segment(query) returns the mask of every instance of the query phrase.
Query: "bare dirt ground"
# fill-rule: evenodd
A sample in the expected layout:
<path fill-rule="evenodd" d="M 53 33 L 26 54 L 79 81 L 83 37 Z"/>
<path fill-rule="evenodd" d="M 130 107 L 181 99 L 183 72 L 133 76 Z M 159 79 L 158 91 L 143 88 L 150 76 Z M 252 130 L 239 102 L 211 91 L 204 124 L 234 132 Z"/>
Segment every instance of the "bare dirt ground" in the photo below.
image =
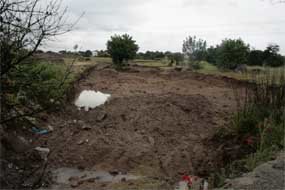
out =
<path fill-rule="evenodd" d="M 123 173 L 129 172 L 155 179 L 162 179 L 170 183 L 179 180 L 184 173 L 204 177 L 222 164 L 222 159 L 219 151 L 211 140 L 216 131 L 221 127 L 229 125 L 231 115 L 235 110 L 235 101 L 230 82 L 225 79 L 194 73 L 190 71 L 160 70 L 161 69 L 134 66 L 128 71 L 118 72 L 111 68 L 97 66 L 86 79 L 81 80 L 76 89 L 76 95 L 83 90 L 98 90 L 102 92 L 111 94 L 111 99 L 105 104 L 90 111 L 78 110 L 72 101 L 62 112 L 49 115 L 46 123 L 54 127 L 54 131 L 45 136 L 40 137 L 35 145 L 50 148 L 51 152 L 49 159 L 50 167 L 57 168 L 68 167 L 89 170 L 119 171 Z M 86 187 L 95 187 L 90 184 L 80 184 Z M 108 188 L 105 183 L 102 187 Z"/>

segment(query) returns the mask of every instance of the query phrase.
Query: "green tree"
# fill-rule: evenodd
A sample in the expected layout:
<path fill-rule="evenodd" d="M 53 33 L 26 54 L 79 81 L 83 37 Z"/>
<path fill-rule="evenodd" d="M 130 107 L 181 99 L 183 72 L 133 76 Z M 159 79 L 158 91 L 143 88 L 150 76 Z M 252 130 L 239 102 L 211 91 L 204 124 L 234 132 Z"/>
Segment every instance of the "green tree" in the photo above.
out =
<path fill-rule="evenodd" d="M 279 45 L 274 44 L 270 44 L 266 49 L 263 54 L 264 54 L 264 58 L 265 64 L 269 66 L 276 67 L 284 65 L 284 58 L 279 54 L 278 53 L 280 49 Z"/>
<path fill-rule="evenodd" d="M 138 44 L 137 46 L 135 39 L 134 41 L 131 36 L 127 34 L 123 34 L 125 35 L 117 35 L 111 36 L 111 38 L 107 43 L 107 50 L 110 55 L 111 55 L 113 62 L 116 66 L 120 67 L 123 65 L 123 61 L 127 61 L 135 58 L 137 52 L 139 48 Z"/>
<path fill-rule="evenodd" d="M 238 65 L 243 64 L 247 64 L 248 60 L 249 49 L 249 45 L 245 44 L 245 42 L 241 39 L 224 39 L 217 49 L 217 65 L 219 68 L 226 69 L 235 69 Z"/>
<path fill-rule="evenodd" d="M 90 50 L 86 50 L 84 53 L 84 57 L 91 57 L 92 55 L 92 51 Z"/>
<path fill-rule="evenodd" d="M 184 40 L 183 44 L 182 51 L 188 58 L 190 62 L 197 61 L 205 60 L 206 56 L 206 52 L 207 44 L 205 40 L 201 39 L 197 39 L 196 36 L 191 37 L 190 35 L 186 40 Z"/>
<path fill-rule="evenodd" d="M 49 3 L 43 0 L 0 0 L 0 57 L 1 89 L 0 93 L 1 97 L 1 108 L 2 112 L 0 120 L 0 125 L 6 125 L 18 119 L 25 119 L 25 116 L 32 116 L 50 107 L 40 101 L 44 99 L 48 102 L 50 98 L 61 100 L 63 97 L 63 87 L 70 75 L 71 70 L 71 66 L 66 69 L 66 72 L 59 75 L 60 72 L 54 71 L 51 65 L 46 67 L 41 65 L 40 61 L 37 61 L 35 54 L 40 47 L 49 40 L 54 40 L 55 37 L 70 31 L 76 23 L 67 23 L 66 9 L 61 6 L 61 0 L 50 1 Z M 46 89 L 45 93 L 39 93 L 42 89 Z M 54 52 L 47 52 L 48 55 Z M 59 93 L 52 94 L 56 91 Z"/>
<path fill-rule="evenodd" d="M 207 49 L 206 61 L 212 64 L 216 65 L 217 53 L 217 47 L 211 46 Z"/>
<path fill-rule="evenodd" d="M 248 59 L 248 64 L 251 65 L 259 65 L 259 66 L 263 65 L 264 61 L 264 52 L 260 50 L 253 50 L 251 51 L 250 51 Z"/>
<path fill-rule="evenodd" d="M 175 60 L 176 64 L 177 65 L 181 65 L 179 64 L 183 61 L 184 57 L 182 53 L 178 52 L 174 53 L 173 54 L 173 59 Z"/>

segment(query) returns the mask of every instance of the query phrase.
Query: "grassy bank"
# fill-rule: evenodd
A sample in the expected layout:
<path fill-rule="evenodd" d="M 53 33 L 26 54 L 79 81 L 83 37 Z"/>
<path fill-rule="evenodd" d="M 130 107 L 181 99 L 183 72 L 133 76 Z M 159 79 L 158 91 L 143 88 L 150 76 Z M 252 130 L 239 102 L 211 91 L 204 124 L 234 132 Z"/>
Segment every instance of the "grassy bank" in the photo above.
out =
<path fill-rule="evenodd" d="M 226 178 L 231 178 L 240 176 L 243 173 L 251 171 L 261 164 L 274 158 L 277 153 L 284 150 L 285 144 L 285 72 L 281 72 L 278 70 L 265 70 L 262 74 L 255 75 L 251 82 L 247 85 L 241 88 L 234 88 L 234 92 L 238 107 L 237 111 L 232 119 L 232 123 L 229 128 L 221 130 L 217 133 L 220 143 L 224 144 L 226 149 L 230 150 L 235 146 L 234 154 L 228 156 L 225 167 L 217 172 L 214 177 L 216 186 L 222 186 Z"/>

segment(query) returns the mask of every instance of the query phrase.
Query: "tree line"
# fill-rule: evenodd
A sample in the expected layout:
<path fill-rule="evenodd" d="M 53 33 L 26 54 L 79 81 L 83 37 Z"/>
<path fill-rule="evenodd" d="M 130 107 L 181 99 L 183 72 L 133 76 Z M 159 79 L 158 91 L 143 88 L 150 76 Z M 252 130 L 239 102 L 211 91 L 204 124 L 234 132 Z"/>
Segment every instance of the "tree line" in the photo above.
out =
<path fill-rule="evenodd" d="M 159 60 L 167 58 L 171 64 L 175 63 L 176 65 L 185 64 L 194 65 L 201 61 L 206 61 L 222 69 L 235 69 L 240 65 L 265 66 L 278 67 L 284 65 L 285 59 L 280 53 L 280 47 L 276 44 L 269 44 L 265 50 L 259 50 L 252 48 L 240 38 L 236 39 L 224 39 L 219 45 L 208 47 L 206 40 L 201 39 L 194 36 L 189 36 L 183 41 L 182 48 L 182 52 L 172 52 L 168 51 L 164 52 L 160 51 L 154 51 L 138 52 L 139 47 L 130 35 L 126 34 L 122 35 L 117 35 L 111 36 L 110 40 L 107 43 L 107 49 L 93 52 L 89 50 L 76 52 L 83 57 L 91 57 L 92 55 L 100 57 L 111 57 L 116 65 L 121 65 L 122 63 L 132 59 Z M 67 54 L 73 52 L 60 51 L 60 53 Z"/>
<path fill-rule="evenodd" d="M 215 65 L 223 69 L 235 69 L 239 65 L 245 64 L 248 65 L 263 66 L 267 66 L 276 67 L 284 65 L 285 60 L 284 56 L 279 53 L 280 49 L 279 45 L 275 44 L 269 44 L 265 50 L 261 50 L 251 49 L 249 44 L 246 44 L 241 38 L 237 39 L 225 39 L 219 44 L 215 46 L 211 46 L 207 49 L 207 44 L 205 40 L 194 37 L 189 36 L 183 43 L 183 52 L 186 56 L 187 60 L 191 63 L 198 61 L 206 61 Z"/>

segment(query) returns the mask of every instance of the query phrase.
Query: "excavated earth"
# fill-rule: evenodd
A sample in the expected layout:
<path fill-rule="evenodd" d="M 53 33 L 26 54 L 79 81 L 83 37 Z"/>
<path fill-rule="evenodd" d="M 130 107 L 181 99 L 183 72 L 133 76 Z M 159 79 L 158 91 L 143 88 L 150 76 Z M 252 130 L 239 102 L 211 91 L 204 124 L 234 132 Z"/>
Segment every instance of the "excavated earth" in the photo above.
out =
<path fill-rule="evenodd" d="M 83 78 L 76 86 L 75 97 L 83 90 L 93 90 L 111 94 L 111 98 L 104 105 L 88 111 L 80 110 L 74 105 L 74 100 L 65 106 L 64 110 L 47 116 L 45 124 L 52 126 L 54 130 L 45 136 L 44 135 L 34 142 L 34 146 L 48 147 L 51 151 L 49 157 L 49 168 L 78 168 L 82 170 L 101 170 L 122 173 L 130 173 L 156 180 L 163 181 L 159 186 L 165 188 L 170 187 L 181 178 L 182 174 L 189 174 L 204 177 L 222 165 L 222 156 L 217 147 L 211 140 L 213 136 L 219 128 L 228 126 L 232 115 L 236 108 L 236 104 L 231 81 L 224 78 L 204 75 L 188 71 L 179 71 L 137 66 L 133 66 L 128 70 L 119 72 L 108 66 L 101 65 L 92 70 L 87 77 Z M 98 183 L 91 181 L 73 185 L 79 188 L 98 187 Z M 135 182 L 127 183 L 125 179 L 121 180 L 130 188 L 134 188 Z M 99 187 L 110 189 L 109 183 L 104 183 Z"/>

